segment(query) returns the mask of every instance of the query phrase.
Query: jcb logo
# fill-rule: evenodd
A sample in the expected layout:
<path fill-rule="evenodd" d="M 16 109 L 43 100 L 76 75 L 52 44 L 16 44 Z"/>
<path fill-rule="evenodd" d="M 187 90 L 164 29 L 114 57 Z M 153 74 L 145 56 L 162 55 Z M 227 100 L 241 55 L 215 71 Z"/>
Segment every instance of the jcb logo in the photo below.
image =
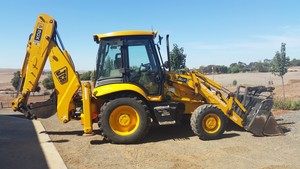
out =
<path fill-rule="evenodd" d="M 37 45 L 39 45 L 39 43 L 40 43 L 43 31 L 43 25 L 41 24 L 39 24 L 36 30 L 34 39 L 34 43 Z"/>
<path fill-rule="evenodd" d="M 67 67 L 64 67 L 60 69 L 55 72 L 56 77 L 60 83 L 62 85 L 68 81 L 68 78 Z"/>

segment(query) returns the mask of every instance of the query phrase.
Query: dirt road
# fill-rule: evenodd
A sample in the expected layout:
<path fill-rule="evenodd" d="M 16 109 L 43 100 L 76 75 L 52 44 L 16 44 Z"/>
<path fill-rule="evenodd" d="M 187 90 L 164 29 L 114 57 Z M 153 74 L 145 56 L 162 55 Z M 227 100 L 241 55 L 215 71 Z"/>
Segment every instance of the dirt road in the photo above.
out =
<path fill-rule="evenodd" d="M 278 122 L 289 129 L 285 136 L 267 137 L 255 137 L 250 133 L 236 129 L 225 132 L 224 136 L 221 140 L 205 141 L 199 140 L 192 132 L 188 124 L 184 124 L 175 126 L 152 126 L 149 133 L 141 144 L 129 145 L 116 145 L 104 142 L 99 134 L 97 125 L 94 125 L 96 135 L 92 136 L 83 136 L 82 127 L 78 121 L 72 121 L 67 124 L 61 124 L 55 116 L 45 120 L 41 120 L 43 124 L 66 164 L 70 169 L 77 168 L 142 168 L 146 169 L 151 168 L 172 168 L 176 169 L 187 168 L 262 168 L 268 169 L 271 168 L 279 169 L 294 168 L 300 168 L 300 112 L 286 113 L 275 117 L 284 120 Z"/>

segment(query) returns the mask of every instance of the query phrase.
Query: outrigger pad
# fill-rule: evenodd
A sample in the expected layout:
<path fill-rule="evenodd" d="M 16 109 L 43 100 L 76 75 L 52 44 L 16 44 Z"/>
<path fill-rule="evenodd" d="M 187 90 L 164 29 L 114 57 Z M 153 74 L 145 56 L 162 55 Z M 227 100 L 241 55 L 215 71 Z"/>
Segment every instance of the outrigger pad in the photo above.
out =
<path fill-rule="evenodd" d="M 248 113 L 246 123 L 244 127 L 247 131 L 249 131 L 255 135 L 256 136 L 272 136 L 281 135 L 285 133 L 283 131 L 277 123 L 274 116 L 271 112 L 270 110 L 273 104 L 272 100 L 268 99 L 266 99 L 259 103 Z"/>

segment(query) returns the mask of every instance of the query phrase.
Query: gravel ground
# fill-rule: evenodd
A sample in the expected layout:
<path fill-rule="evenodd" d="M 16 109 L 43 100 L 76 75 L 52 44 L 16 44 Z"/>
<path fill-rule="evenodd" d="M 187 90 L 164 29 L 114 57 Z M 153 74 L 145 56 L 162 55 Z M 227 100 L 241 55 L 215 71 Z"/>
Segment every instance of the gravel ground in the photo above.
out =
<path fill-rule="evenodd" d="M 273 168 L 277 169 L 296 168 L 300 168 L 300 111 L 276 115 L 279 124 L 287 128 L 286 132 L 284 136 L 268 137 L 255 137 L 250 133 L 236 129 L 225 132 L 224 137 L 218 140 L 206 141 L 199 140 L 192 132 L 188 124 L 184 124 L 173 126 L 152 126 L 149 133 L 142 143 L 130 145 L 117 145 L 104 142 L 102 137 L 99 135 L 98 126 L 94 125 L 96 135 L 90 136 L 83 136 L 82 127 L 79 121 L 72 121 L 67 124 L 61 124 L 56 116 L 41 121 L 69 169 L 78 168 L 117 168 L 142 168 L 146 169 L 151 168 L 198 168 L 262 168 L 266 169 Z"/>
<path fill-rule="evenodd" d="M 224 137 L 218 140 L 206 141 L 199 140 L 192 132 L 188 123 L 174 126 L 152 126 L 149 133 L 142 143 L 130 145 L 116 145 L 104 142 L 96 124 L 94 126 L 95 135 L 91 136 L 82 136 L 84 127 L 80 125 L 80 121 L 72 121 L 66 124 L 61 124 L 56 116 L 46 119 L 40 119 L 68 168 L 72 169 L 79 168 L 106 168 L 110 169 L 127 168 L 141 168 L 145 169 L 152 168 L 172 168 L 176 169 L 187 168 L 254 168 L 275 169 L 300 168 L 300 111 L 275 115 L 279 123 L 288 129 L 284 136 L 268 137 L 255 137 L 250 133 L 236 129 L 225 132 Z M 242 73 L 238 74 L 212 75 L 210 77 L 219 83 L 227 87 L 231 85 L 233 80 L 237 80 L 238 84 L 261 85 L 268 85 L 269 81 L 272 81 L 276 87 L 275 96 L 280 96 L 282 95 L 280 78 L 274 76 L 269 73 Z M 287 97 L 300 98 L 300 90 L 295 90 L 300 88 L 299 78 L 300 72 L 290 72 L 285 75 L 286 93 Z M 0 84 L 0 88 L 4 89 L 11 86 L 9 82 L 12 76 L 13 70 L 9 75 L 1 74 Z M 8 99 L 2 100 L 0 95 L 0 101 L 4 101 Z M 299 81 L 290 81 L 295 79 Z M 233 91 L 236 87 L 232 87 Z"/>

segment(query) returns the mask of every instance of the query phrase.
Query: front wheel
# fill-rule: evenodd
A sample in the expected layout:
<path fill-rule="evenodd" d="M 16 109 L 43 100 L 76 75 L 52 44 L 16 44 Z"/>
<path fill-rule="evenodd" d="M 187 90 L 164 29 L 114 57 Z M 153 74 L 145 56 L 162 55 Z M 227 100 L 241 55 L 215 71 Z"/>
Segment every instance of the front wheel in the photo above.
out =
<path fill-rule="evenodd" d="M 149 128 L 150 120 L 149 112 L 146 105 L 143 102 L 143 101 L 136 98 L 126 97 L 122 98 L 117 98 L 109 101 L 105 103 L 101 108 L 99 118 L 99 124 L 100 130 L 105 138 L 113 143 L 122 143 L 120 144 L 129 143 L 134 143 L 140 141 L 147 133 Z"/>
<path fill-rule="evenodd" d="M 198 107 L 194 112 L 191 117 L 191 127 L 193 131 L 200 139 L 205 140 L 219 139 L 225 130 L 227 122 L 227 118 L 219 108 L 213 105 L 209 104 L 205 104 Z"/>

